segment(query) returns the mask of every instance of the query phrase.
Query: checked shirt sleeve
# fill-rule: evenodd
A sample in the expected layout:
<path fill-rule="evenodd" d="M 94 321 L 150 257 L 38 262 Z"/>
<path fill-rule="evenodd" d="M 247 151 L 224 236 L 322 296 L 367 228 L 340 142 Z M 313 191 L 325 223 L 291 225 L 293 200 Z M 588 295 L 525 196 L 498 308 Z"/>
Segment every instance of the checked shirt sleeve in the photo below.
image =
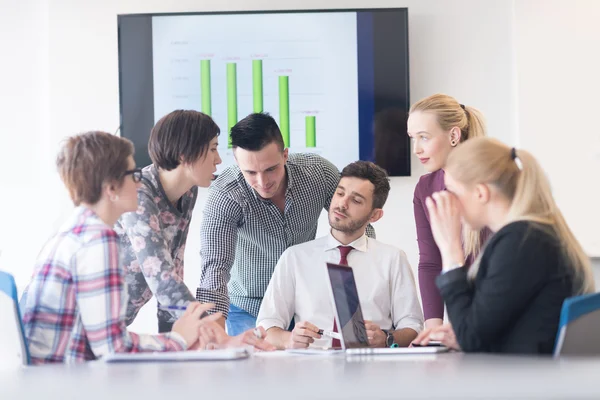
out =
<path fill-rule="evenodd" d="M 205 206 L 201 232 L 201 267 L 202 273 L 197 293 L 197 300 L 204 303 L 212 303 L 216 305 L 214 311 L 221 312 L 227 319 L 229 308 L 229 295 L 227 287 L 230 277 L 230 272 L 234 262 L 238 232 L 238 225 L 242 219 L 242 210 L 239 204 L 232 199 L 226 193 L 216 190 L 211 190 Z"/>
<path fill-rule="evenodd" d="M 127 298 L 126 288 L 124 284 L 124 274 L 119 262 L 119 246 L 117 233 L 107 228 L 87 242 L 77 253 L 74 260 L 73 277 L 76 299 L 88 342 L 94 355 L 98 357 L 111 353 L 157 351 L 177 351 L 186 349 L 186 343 L 180 335 L 173 333 L 162 335 L 138 335 L 127 331 L 125 321 Z"/>

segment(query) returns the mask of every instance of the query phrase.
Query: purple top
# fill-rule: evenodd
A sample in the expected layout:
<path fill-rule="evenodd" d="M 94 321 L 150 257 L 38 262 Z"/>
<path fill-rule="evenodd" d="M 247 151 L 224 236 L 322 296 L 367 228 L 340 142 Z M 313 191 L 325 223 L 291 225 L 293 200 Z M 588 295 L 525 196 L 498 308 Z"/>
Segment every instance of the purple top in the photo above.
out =
<path fill-rule="evenodd" d="M 443 301 L 436 285 L 435 280 L 442 270 L 442 261 L 440 252 L 434 240 L 430 225 L 429 214 L 425 203 L 425 199 L 434 193 L 439 191 L 446 190 L 444 179 L 444 171 L 441 169 L 421 177 L 415 189 L 413 202 L 418 244 L 420 257 L 418 267 L 418 275 L 424 314 L 424 319 L 438 318 L 443 319 L 444 311 Z M 481 241 L 482 245 L 491 236 L 491 232 L 486 228 L 481 234 Z M 465 266 L 471 265 L 475 257 L 471 255 L 466 259 Z"/>

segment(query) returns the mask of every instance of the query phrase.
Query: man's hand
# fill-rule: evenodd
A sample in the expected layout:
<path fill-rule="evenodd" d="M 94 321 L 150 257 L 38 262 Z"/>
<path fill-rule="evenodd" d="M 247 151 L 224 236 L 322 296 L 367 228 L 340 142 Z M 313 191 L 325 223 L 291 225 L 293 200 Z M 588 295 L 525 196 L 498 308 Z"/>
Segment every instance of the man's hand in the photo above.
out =
<path fill-rule="evenodd" d="M 295 325 L 294 329 L 291 333 L 290 338 L 287 344 L 286 343 L 286 348 L 293 349 L 302 348 L 306 348 L 317 339 L 321 338 L 321 335 L 317 332 L 319 332 L 319 328 L 309 322 L 303 321 Z"/>
<path fill-rule="evenodd" d="M 258 350 L 265 351 L 271 351 L 276 349 L 273 345 L 265 341 L 267 333 L 262 327 L 251 329 L 237 336 L 232 337 L 228 335 L 218 322 L 212 322 L 204 325 L 200 328 L 199 335 L 199 348 L 202 350 L 207 350 L 229 348 L 251 346 Z"/>
<path fill-rule="evenodd" d="M 226 327 L 226 319 L 225 317 L 221 315 L 216 321 L 223 329 L 224 331 Z"/>
<path fill-rule="evenodd" d="M 386 347 L 386 342 L 387 336 L 385 332 L 383 332 L 379 326 L 371 321 L 365 320 L 365 326 L 367 333 L 370 348 L 371 347 Z"/>
<path fill-rule="evenodd" d="M 229 338 L 226 344 L 226 347 L 242 347 L 246 345 L 253 346 L 255 349 L 263 351 L 273 351 L 277 348 L 265 340 L 267 333 L 262 327 L 257 327 L 259 328 L 250 329 L 239 335 Z"/>

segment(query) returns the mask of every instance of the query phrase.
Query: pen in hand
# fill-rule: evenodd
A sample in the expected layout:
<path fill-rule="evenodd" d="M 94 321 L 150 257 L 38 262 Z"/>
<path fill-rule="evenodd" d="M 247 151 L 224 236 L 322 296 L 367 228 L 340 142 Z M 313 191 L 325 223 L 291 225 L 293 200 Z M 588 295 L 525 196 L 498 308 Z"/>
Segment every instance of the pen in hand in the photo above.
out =
<path fill-rule="evenodd" d="M 158 309 L 169 311 L 181 312 L 182 313 L 186 311 L 187 310 L 187 306 L 167 305 L 162 305 L 158 304 Z M 201 319 L 209 316 L 209 315 L 205 310 L 201 315 L 200 317 Z"/>
<path fill-rule="evenodd" d="M 323 336 L 328 337 L 335 339 L 341 340 L 341 335 L 337 332 L 328 331 L 321 329 L 319 329 L 319 331 L 317 333 Z"/>

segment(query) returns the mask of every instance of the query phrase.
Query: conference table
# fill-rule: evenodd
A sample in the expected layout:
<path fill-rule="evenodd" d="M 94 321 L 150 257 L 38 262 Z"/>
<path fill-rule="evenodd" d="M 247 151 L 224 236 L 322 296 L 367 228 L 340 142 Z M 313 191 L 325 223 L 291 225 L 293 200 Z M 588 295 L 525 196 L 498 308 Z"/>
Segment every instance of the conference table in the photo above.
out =
<path fill-rule="evenodd" d="M 30 367 L 0 372 L 0 399 L 75 399 L 96 400 L 129 399 L 133 400 L 226 399 L 300 399 L 304 400 L 325 399 L 451 398 L 464 399 L 501 399 L 505 398 L 550 399 L 600 398 L 600 358 L 559 359 L 555 360 L 549 357 L 529 357 L 452 353 L 433 355 L 360 356 L 348 357 L 342 355 L 293 355 L 282 352 L 256 354 L 247 359 L 234 361 L 127 363 L 110 364 L 99 361 L 78 365 L 59 365 Z"/>

